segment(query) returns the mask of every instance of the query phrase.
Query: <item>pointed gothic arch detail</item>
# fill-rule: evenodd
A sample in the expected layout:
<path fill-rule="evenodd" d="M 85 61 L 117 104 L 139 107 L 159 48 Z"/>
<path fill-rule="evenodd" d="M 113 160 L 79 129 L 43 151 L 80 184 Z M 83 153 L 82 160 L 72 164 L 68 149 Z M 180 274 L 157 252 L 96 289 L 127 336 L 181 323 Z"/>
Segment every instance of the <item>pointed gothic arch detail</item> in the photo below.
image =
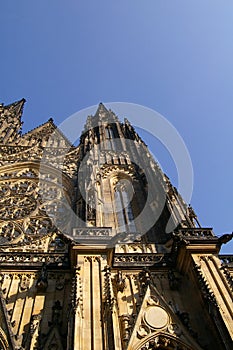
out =
<path fill-rule="evenodd" d="M 136 228 L 134 220 L 135 216 L 133 209 L 133 205 L 132 205 L 134 193 L 133 183 L 131 177 L 127 176 L 124 174 L 119 174 L 113 178 L 112 181 L 114 193 L 114 201 L 118 227 L 121 231 L 130 232 L 136 232 Z"/>
<path fill-rule="evenodd" d="M 160 333 L 155 333 L 150 335 L 142 340 L 138 346 L 134 349 L 129 348 L 128 350 L 180 350 L 196 350 L 192 347 L 191 347 L 176 337 L 162 332 L 158 332 Z"/>
<path fill-rule="evenodd" d="M 115 137 L 113 127 L 111 125 L 107 125 L 106 127 L 105 125 L 105 141 L 106 149 L 109 150 L 115 151 L 115 146 L 114 139 Z"/>

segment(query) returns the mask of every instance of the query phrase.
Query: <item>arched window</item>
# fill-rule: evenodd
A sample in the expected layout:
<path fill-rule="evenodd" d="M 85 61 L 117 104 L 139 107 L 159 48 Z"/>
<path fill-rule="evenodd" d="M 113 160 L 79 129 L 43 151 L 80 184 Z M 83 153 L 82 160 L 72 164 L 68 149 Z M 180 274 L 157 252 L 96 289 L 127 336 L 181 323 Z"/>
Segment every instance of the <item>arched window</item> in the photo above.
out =
<path fill-rule="evenodd" d="M 117 222 L 119 230 L 126 232 L 136 232 L 136 227 L 135 225 L 133 212 L 132 205 L 133 190 L 132 185 L 130 181 L 126 179 L 121 179 L 116 183 L 115 188 L 115 207 L 117 219 Z"/>
<path fill-rule="evenodd" d="M 114 139 L 114 132 L 111 126 L 110 127 L 109 125 L 105 127 L 105 139 L 106 149 L 109 150 L 115 150 Z"/>

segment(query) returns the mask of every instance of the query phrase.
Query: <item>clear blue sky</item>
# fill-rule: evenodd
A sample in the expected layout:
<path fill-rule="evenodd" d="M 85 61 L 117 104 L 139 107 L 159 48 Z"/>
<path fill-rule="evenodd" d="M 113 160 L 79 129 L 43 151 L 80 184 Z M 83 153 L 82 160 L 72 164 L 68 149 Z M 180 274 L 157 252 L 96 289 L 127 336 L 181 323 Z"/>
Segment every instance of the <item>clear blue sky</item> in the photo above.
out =
<path fill-rule="evenodd" d="M 233 0 L 120 0 L 116 1 L 102 0 L 95 1 L 85 0 L 43 0 L 39 1 L 23 0 L 1 1 L 1 11 L 0 32 L 1 36 L 0 73 L 0 101 L 7 104 L 24 97 L 27 99 L 24 114 L 24 130 L 30 129 L 52 117 L 57 124 L 78 110 L 100 102 L 119 101 L 137 103 L 154 109 L 167 118 L 176 128 L 182 136 L 190 152 L 194 169 L 194 188 L 192 204 L 203 226 L 212 227 L 217 235 L 232 231 L 233 165 L 232 161 L 233 141 Z M 173 175 L 169 174 L 169 167 L 163 151 L 156 152 L 155 145 L 149 140 L 150 145 L 168 175 L 173 179 Z M 223 247 L 223 252 L 233 253 L 233 242 Z"/>

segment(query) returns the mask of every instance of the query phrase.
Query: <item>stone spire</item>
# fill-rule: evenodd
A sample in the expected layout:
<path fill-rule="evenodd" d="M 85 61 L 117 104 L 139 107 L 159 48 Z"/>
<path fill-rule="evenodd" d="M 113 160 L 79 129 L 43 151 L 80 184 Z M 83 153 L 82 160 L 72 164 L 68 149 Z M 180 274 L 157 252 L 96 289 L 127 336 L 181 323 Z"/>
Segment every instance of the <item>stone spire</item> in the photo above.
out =
<path fill-rule="evenodd" d="M 23 122 L 22 124 L 21 119 L 24 103 L 27 101 L 24 99 L 20 99 L 22 100 L 18 101 L 6 106 L 0 104 L 0 143 L 6 144 L 10 144 L 15 142 L 20 136 L 21 129 Z"/>

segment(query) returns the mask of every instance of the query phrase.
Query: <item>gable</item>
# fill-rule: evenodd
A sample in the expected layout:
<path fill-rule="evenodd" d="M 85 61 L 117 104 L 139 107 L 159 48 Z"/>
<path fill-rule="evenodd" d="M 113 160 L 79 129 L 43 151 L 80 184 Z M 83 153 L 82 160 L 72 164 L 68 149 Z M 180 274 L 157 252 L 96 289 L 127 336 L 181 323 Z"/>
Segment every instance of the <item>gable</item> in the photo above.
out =
<path fill-rule="evenodd" d="M 130 338 L 127 348 L 127 350 L 138 350 L 147 349 L 147 345 L 152 346 L 149 348 L 154 349 L 158 347 L 169 349 L 176 349 L 178 345 L 184 350 L 189 350 L 193 349 L 197 350 L 201 350 L 200 346 L 196 343 L 195 339 L 192 338 L 171 308 L 159 293 L 153 285 L 149 285 L 147 289 Z"/>

